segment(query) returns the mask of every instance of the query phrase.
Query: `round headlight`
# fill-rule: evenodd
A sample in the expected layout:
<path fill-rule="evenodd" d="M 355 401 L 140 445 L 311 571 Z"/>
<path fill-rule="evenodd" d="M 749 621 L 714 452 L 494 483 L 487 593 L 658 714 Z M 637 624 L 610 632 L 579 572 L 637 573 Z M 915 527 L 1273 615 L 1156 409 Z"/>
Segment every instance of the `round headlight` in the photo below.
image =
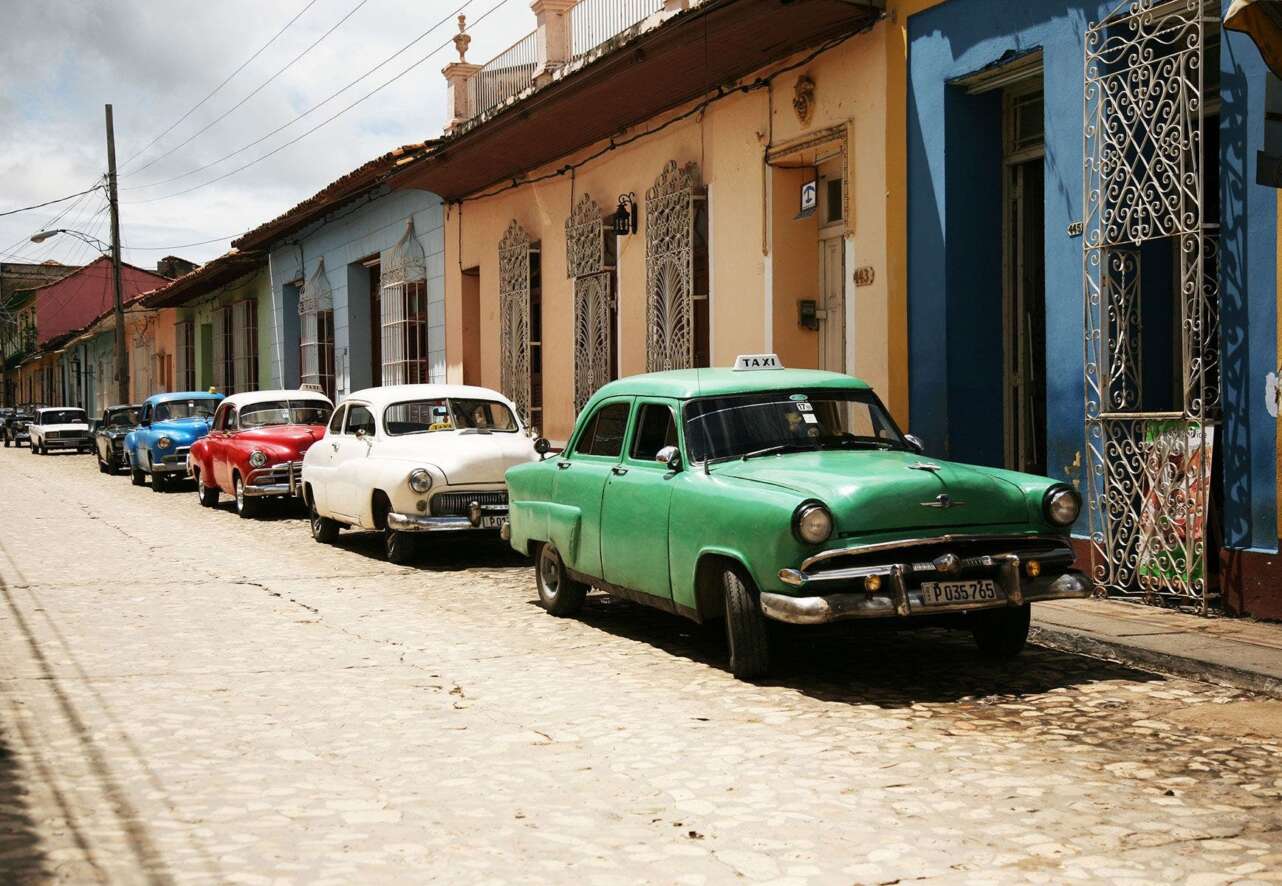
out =
<path fill-rule="evenodd" d="M 798 539 L 805 543 L 812 544 L 819 544 L 825 541 L 831 536 L 833 528 L 833 520 L 830 512 L 823 504 L 816 502 L 807 502 L 800 506 L 795 513 L 793 523 L 794 532 Z"/>
<path fill-rule="evenodd" d="M 1043 506 L 1045 515 L 1048 521 L 1059 526 L 1069 526 L 1075 522 L 1080 512 L 1080 498 L 1077 492 L 1073 488 L 1063 485 L 1051 487 L 1045 494 Z"/>
<path fill-rule="evenodd" d="M 262 468 L 267 464 L 268 460 L 266 454 L 259 450 L 253 450 L 250 454 L 248 459 L 251 466 L 255 468 Z"/>
<path fill-rule="evenodd" d="M 419 468 L 411 472 L 408 478 L 408 483 L 412 490 L 417 493 L 425 493 L 430 490 L 432 483 L 432 478 L 429 472 L 425 469 Z"/>
<path fill-rule="evenodd" d="M 171 448 L 172 442 L 170 438 L 162 436 L 158 439 L 156 444 L 158 448 L 163 450 Z"/>

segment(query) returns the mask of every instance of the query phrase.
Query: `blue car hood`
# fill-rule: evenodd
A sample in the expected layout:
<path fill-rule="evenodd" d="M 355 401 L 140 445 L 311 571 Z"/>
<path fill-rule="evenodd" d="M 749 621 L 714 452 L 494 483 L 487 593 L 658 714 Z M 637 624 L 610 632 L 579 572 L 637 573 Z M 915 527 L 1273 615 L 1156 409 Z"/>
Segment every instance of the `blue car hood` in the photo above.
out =
<path fill-rule="evenodd" d="M 175 444 L 186 445 L 204 436 L 208 433 L 210 426 L 206 419 L 196 418 L 187 418 L 154 422 L 148 429 L 152 442 L 161 436 L 169 437 Z"/>

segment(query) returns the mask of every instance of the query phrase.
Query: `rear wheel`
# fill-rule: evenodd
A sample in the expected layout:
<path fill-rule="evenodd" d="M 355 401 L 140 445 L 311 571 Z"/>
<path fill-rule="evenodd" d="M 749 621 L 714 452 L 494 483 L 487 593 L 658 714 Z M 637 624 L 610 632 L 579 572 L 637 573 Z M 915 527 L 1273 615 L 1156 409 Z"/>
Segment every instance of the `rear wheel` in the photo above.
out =
<path fill-rule="evenodd" d="M 6 435 L 3 442 L 4 448 L 10 448 L 11 443 L 9 437 Z"/>
<path fill-rule="evenodd" d="M 315 506 L 314 502 L 309 502 L 310 525 L 313 538 L 318 542 L 325 544 L 333 544 L 337 539 L 341 528 L 337 522 L 327 517 L 320 515 Z"/>
<path fill-rule="evenodd" d="M 542 606 L 549 614 L 560 617 L 572 616 L 581 609 L 588 590 L 587 585 L 574 579 L 569 575 L 555 546 L 550 543 L 541 544 L 536 556 L 536 585 Z"/>
<path fill-rule="evenodd" d="M 198 500 L 199 504 L 203 507 L 210 508 L 214 507 L 218 504 L 220 492 L 217 486 L 211 487 L 206 487 L 202 482 L 199 471 L 194 471 L 193 475 L 196 485 Z"/>
<path fill-rule="evenodd" d="M 239 474 L 233 474 L 233 492 L 235 499 L 237 512 L 240 517 L 246 519 L 257 517 L 261 510 L 261 501 L 254 497 L 246 495 Z"/>
<path fill-rule="evenodd" d="M 769 647 L 766 622 L 756 596 L 750 588 L 748 581 L 732 568 L 723 572 L 722 579 L 727 637 L 730 654 L 730 670 L 736 678 L 747 680 L 764 676 L 769 668 Z"/>
<path fill-rule="evenodd" d="M 981 654 L 988 658 L 999 660 L 1008 660 L 1019 654 L 1025 646 L 1030 627 L 1031 607 L 1026 603 L 1021 606 L 981 611 L 973 615 L 972 633 Z"/>

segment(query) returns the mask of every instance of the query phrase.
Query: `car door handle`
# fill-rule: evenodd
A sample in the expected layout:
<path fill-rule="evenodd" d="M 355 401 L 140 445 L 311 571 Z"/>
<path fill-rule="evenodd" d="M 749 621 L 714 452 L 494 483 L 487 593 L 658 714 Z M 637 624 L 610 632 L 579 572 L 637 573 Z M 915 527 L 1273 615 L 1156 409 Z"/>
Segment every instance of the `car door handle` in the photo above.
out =
<path fill-rule="evenodd" d="M 628 469 L 620 466 L 616 466 L 611 469 L 613 475 L 620 476 L 624 475 L 628 473 Z"/>
<path fill-rule="evenodd" d="M 337 452 L 339 448 L 339 444 L 337 443 L 331 443 L 331 447 L 334 452 Z"/>
<path fill-rule="evenodd" d="M 558 461 L 557 464 L 558 469 L 564 470 L 571 467 L 571 463 L 567 461 Z"/>

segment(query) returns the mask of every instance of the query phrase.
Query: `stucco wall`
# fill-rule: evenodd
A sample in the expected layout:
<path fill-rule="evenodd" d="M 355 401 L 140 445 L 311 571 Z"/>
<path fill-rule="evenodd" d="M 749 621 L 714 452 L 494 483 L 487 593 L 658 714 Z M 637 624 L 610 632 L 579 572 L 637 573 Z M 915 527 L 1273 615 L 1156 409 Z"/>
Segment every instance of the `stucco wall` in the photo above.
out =
<path fill-rule="evenodd" d="M 573 287 L 566 275 L 564 223 L 576 199 L 590 193 L 606 213 L 613 211 L 619 194 L 633 192 L 641 203 L 639 233 L 618 240 L 619 318 L 619 368 L 622 376 L 645 371 L 645 195 L 668 161 L 699 163 L 709 199 L 709 253 L 711 296 L 711 359 L 714 365 L 728 365 L 738 353 L 759 351 L 770 343 L 776 311 L 771 298 L 781 281 L 767 287 L 767 201 L 765 151 L 769 145 L 852 121 L 851 224 L 854 265 L 874 266 L 877 284 L 857 290 L 854 331 L 849 337 L 852 369 L 872 381 L 902 414 L 907 400 L 899 393 L 905 368 L 891 368 L 895 339 L 890 304 L 896 278 L 887 256 L 888 198 L 885 182 L 885 53 L 884 22 L 775 82 L 770 92 L 732 93 L 703 112 L 611 152 L 568 174 L 449 206 L 446 221 L 446 286 L 450 380 L 461 380 L 463 372 L 462 271 L 479 267 L 481 378 L 485 386 L 500 387 L 500 339 L 498 325 L 498 244 L 513 218 L 542 246 L 544 433 L 563 440 L 573 426 Z M 791 104 L 796 77 L 807 73 L 816 83 L 816 108 L 805 125 L 797 119 Z M 531 179 L 578 161 L 601 148 L 597 144 L 531 173 Z M 616 137 L 616 141 L 658 125 L 687 109 L 682 107 Z M 818 271 L 808 269 L 805 284 L 812 288 Z"/>
<path fill-rule="evenodd" d="M 431 380 L 444 382 L 446 373 L 446 312 L 442 207 L 439 197 L 424 191 L 408 190 L 392 192 L 380 191 L 354 205 L 337 209 L 330 218 L 272 246 L 269 264 L 271 299 L 260 301 L 260 352 L 266 387 L 296 387 L 298 383 L 298 330 L 296 281 L 313 275 L 322 256 L 334 300 L 336 396 L 339 400 L 352 391 L 379 382 L 370 378 L 368 343 L 368 294 L 359 291 L 359 280 L 367 280 L 358 262 L 391 249 L 404 233 L 408 219 L 413 218 L 416 236 L 426 255 L 428 306 L 428 340 Z"/>
<path fill-rule="evenodd" d="M 239 279 L 208 296 L 175 309 L 175 322 L 194 322 L 194 359 L 196 390 L 207 390 L 214 382 L 211 372 L 205 371 L 213 356 L 205 353 L 204 339 L 200 327 L 214 324 L 216 310 L 250 298 L 257 298 L 257 319 L 259 366 L 257 382 L 259 389 L 274 388 L 272 365 L 275 355 L 272 332 L 277 310 L 272 302 L 268 268 L 264 267 Z M 176 330 L 171 324 L 171 353 L 176 353 Z"/>

